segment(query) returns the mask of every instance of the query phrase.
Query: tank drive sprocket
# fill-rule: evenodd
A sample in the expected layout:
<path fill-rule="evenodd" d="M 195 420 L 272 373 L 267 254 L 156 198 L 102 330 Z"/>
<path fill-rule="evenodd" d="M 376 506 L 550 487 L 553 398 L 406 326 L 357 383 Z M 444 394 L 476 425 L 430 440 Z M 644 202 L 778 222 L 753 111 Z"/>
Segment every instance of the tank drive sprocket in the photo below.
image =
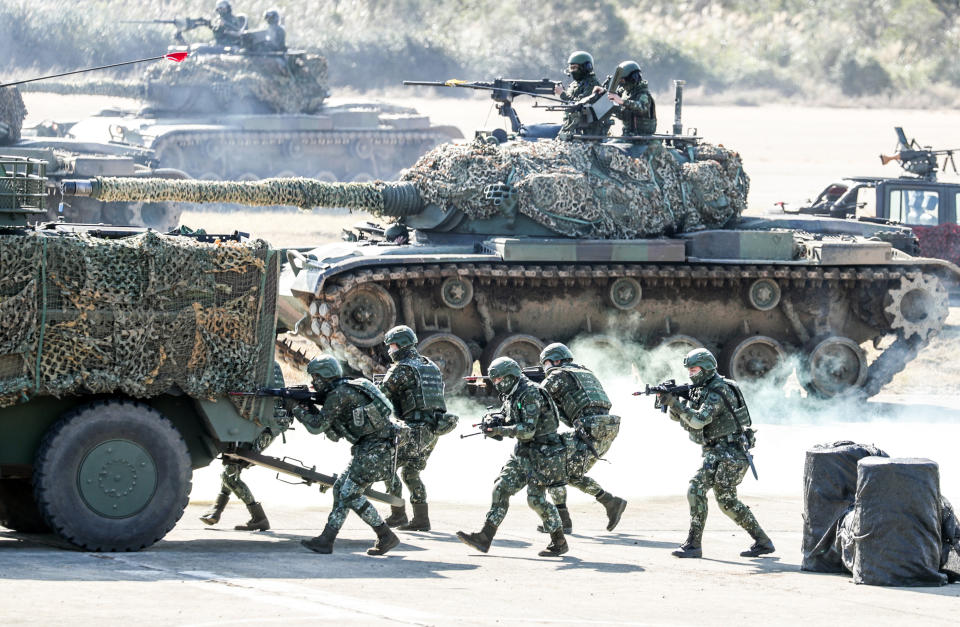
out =
<path fill-rule="evenodd" d="M 899 332 L 901 337 L 908 339 L 915 335 L 924 341 L 932 333 L 940 329 L 949 312 L 949 298 L 946 290 L 936 276 L 930 274 L 917 272 L 906 274 L 900 278 L 898 286 L 890 289 L 886 297 L 884 310 L 888 316 L 891 327 Z"/>

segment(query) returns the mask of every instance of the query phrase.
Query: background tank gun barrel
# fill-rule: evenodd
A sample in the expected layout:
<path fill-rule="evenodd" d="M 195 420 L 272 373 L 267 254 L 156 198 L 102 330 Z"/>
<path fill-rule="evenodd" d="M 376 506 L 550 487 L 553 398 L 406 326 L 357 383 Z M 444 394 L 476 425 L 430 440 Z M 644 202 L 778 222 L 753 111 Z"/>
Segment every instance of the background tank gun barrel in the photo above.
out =
<path fill-rule="evenodd" d="M 384 216 L 401 217 L 420 213 L 425 207 L 417 186 L 412 183 L 359 182 L 333 183 L 304 178 L 279 178 L 239 182 L 231 181 L 175 180 L 151 178 L 127 178 L 97 177 L 92 179 L 65 180 L 62 185 L 64 196 L 87 196 L 106 202 L 158 202 L 233 203 L 251 206 L 291 206 L 306 209 L 317 207 L 358 209 Z"/>

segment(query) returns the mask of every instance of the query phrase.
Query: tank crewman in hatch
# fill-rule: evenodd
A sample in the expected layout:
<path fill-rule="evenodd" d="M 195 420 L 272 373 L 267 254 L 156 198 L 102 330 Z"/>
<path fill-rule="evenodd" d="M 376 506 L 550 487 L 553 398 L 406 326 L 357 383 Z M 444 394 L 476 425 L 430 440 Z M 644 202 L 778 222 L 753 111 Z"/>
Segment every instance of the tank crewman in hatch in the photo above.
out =
<path fill-rule="evenodd" d="M 622 76 L 620 85 L 616 88 L 616 93 L 607 93 L 608 98 L 618 106 L 614 114 L 623 122 L 623 136 L 649 135 L 655 133 L 657 124 L 655 104 L 652 96 L 649 91 L 647 83 L 642 77 L 639 65 L 633 61 L 625 61 L 618 67 Z"/>
<path fill-rule="evenodd" d="M 544 348 L 540 355 L 540 362 L 545 371 L 545 379 L 540 386 L 551 396 L 559 411 L 560 421 L 575 430 L 561 435 L 566 444 L 568 457 L 567 466 L 569 475 L 568 484 L 594 497 L 605 508 L 608 519 L 607 530 L 612 531 L 617 525 L 626 506 L 626 501 L 607 492 L 593 479 L 585 475 L 602 455 L 606 454 L 619 431 L 620 417 L 608 414 L 612 405 L 599 380 L 590 370 L 573 362 L 574 357 L 568 347 L 561 343 L 553 343 Z M 566 503 L 566 487 L 549 487 L 549 493 L 558 510 L 565 535 L 572 532 L 572 523 Z"/>
<path fill-rule="evenodd" d="M 217 524 L 229 500 L 232 491 L 246 506 L 251 517 L 247 523 L 235 526 L 234 530 L 265 531 L 271 528 L 261 504 L 255 498 L 248 486 L 240 477 L 241 472 L 252 465 L 252 463 L 224 458 L 223 463 L 224 468 L 221 478 L 221 491 L 210 509 L 199 518 L 204 523 L 211 526 Z M 261 452 L 271 444 L 277 435 L 269 429 L 265 429 L 257 438 L 252 447 L 255 452 Z M 280 424 L 288 426 L 291 420 L 287 415 L 282 399 L 277 399 L 274 415 Z M 284 387 L 283 375 L 279 365 L 274 363 L 274 387 Z"/>
<path fill-rule="evenodd" d="M 215 7 L 215 16 L 211 28 L 214 34 L 215 44 L 223 46 L 237 46 L 241 45 L 241 33 L 246 29 L 247 23 L 247 18 L 243 15 L 234 15 L 229 0 L 217 0 Z"/>
<path fill-rule="evenodd" d="M 690 482 L 688 493 L 691 519 L 687 540 L 672 555 L 683 558 L 698 558 L 702 556 L 701 542 L 708 510 L 706 493 L 712 488 L 721 510 L 754 538 L 754 544 L 740 555 L 746 557 L 754 557 L 775 552 L 774 544 L 760 526 L 750 509 L 738 499 L 736 488 L 742 481 L 749 467 L 746 447 L 752 447 L 755 440 L 748 411 L 743 396 L 736 383 L 717 374 L 717 362 L 711 351 L 701 348 L 689 352 L 683 361 L 693 384 L 689 401 L 684 401 L 671 394 L 658 394 L 656 403 L 668 406 L 670 418 L 679 421 L 694 442 L 702 445 L 703 465 Z"/>
<path fill-rule="evenodd" d="M 367 555 L 382 555 L 399 544 L 399 540 L 364 494 L 365 490 L 375 482 L 388 480 L 394 475 L 398 427 L 389 419 L 393 409 L 391 402 L 371 381 L 364 379 L 347 379 L 339 362 L 333 356 L 323 355 L 310 361 L 307 367 L 314 389 L 322 399 L 322 409 L 310 403 L 297 405 L 293 411 L 294 416 L 312 433 L 323 433 L 334 442 L 343 437 L 352 444 L 352 459 L 333 487 L 333 506 L 322 534 L 301 543 L 311 550 L 323 554 L 332 553 L 334 541 L 345 520 L 349 508 L 376 531 L 377 539 L 373 547 L 367 550 Z"/>
<path fill-rule="evenodd" d="M 546 487 L 564 484 L 566 478 L 565 445 L 557 432 L 559 419 L 556 407 L 547 393 L 524 375 L 518 363 L 507 357 L 501 357 L 489 364 L 488 375 L 502 398 L 501 413 L 503 417 L 501 424 L 491 425 L 485 420 L 481 428 L 488 437 L 510 437 L 518 440 L 513 453 L 496 479 L 492 496 L 492 504 L 481 531 L 476 533 L 457 532 L 457 536 L 465 543 L 484 553 L 488 552 L 493 539 L 508 510 L 510 497 L 527 486 L 527 503 L 542 519 L 544 528 L 550 535 L 551 541 L 539 556 L 558 556 L 567 552 L 568 548 L 557 509 L 546 497 Z"/>
<path fill-rule="evenodd" d="M 444 386 L 442 373 L 435 363 L 417 352 L 417 336 L 410 327 L 401 325 L 391 329 L 383 336 L 392 364 L 380 385 L 380 389 L 391 401 L 397 416 L 409 429 L 398 453 L 398 466 L 402 468 L 403 481 L 408 487 L 413 513 L 413 520 L 408 522 L 404 506 L 393 507 L 391 516 L 386 519 L 387 525 L 407 531 L 430 531 L 426 489 L 420 476 L 440 436 L 451 431 L 456 426 L 457 417 L 447 413 L 444 398 Z M 395 474 L 387 485 L 389 493 L 398 497 L 403 494 L 400 479 Z"/>
<path fill-rule="evenodd" d="M 276 8 L 271 8 L 264 13 L 263 18 L 267 25 L 265 29 L 243 32 L 241 38 L 243 47 L 256 52 L 286 52 L 287 48 L 285 41 L 285 29 L 280 23 L 280 14 Z"/>
<path fill-rule="evenodd" d="M 594 92 L 594 88 L 601 86 L 594 71 L 592 54 L 584 51 L 576 51 L 568 58 L 568 68 L 566 72 L 573 80 L 565 90 L 558 84 L 555 89 L 555 95 L 565 102 L 573 105 L 584 98 L 590 97 Z M 565 113 L 563 125 L 557 139 L 569 139 L 573 134 L 590 135 L 606 135 L 610 124 L 608 120 L 599 121 L 588 125 L 581 125 L 581 112 L 572 108 Z"/>

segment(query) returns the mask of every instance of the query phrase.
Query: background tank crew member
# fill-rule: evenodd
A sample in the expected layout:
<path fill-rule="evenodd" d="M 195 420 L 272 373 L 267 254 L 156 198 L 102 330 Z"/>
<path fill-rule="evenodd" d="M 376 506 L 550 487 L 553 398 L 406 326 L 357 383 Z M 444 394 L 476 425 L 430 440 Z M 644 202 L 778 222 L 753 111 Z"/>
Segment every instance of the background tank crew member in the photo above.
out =
<path fill-rule="evenodd" d="M 594 88 L 600 86 L 594 71 L 592 54 L 584 51 L 576 51 L 568 58 L 568 68 L 566 72 L 573 80 L 564 91 L 559 84 L 555 89 L 555 94 L 562 100 L 570 104 L 574 104 L 594 93 Z M 558 139 L 569 139 L 573 134 L 590 135 L 606 135 L 610 122 L 606 120 L 594 122 L 585 126 L 581 122 L 582 111 L 574 109 L 566 111 Z"/>
<path fill-rule="evenodd" d="M 624 61 L 618 68 L 622 75 L 621 83 L 617 88 L 615 93 L 608 93 L 608 98 L 619 106 L 614 114 L 623 122 L 623 136 L 648 135 L 656 133 L 657 122 L 655 104 L 652 96 L 649 91 L 647 83 L 642 77 L 639 65 L 633 61 Z"/>

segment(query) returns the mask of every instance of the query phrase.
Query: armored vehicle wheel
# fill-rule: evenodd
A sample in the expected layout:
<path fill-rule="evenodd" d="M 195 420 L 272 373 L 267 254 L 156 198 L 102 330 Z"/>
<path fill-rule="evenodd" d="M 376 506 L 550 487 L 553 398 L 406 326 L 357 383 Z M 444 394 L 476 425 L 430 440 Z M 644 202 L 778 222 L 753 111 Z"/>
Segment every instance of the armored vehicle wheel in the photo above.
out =
<path fill-rule="evenodd" d="M 51 530 L 44 521 L 34 499 L 32 480 L 17 478 L 0 479 L 0 526 L 19 532 L 30 533 L 46 533 Z"/>
<path fill-rule="evenodd" d="M 620 310 L 626 311 L 634 309 L 640 303 L 642 296 L 642 288 L 640 284 L 636 279 L 628 277 L 620 277 L 611 282 L 608 291 L 608 300 L 614 307 Z"/>
<path fill-rule="evenodd" d="M 134 213 L 134 203 L 105 203 L 102 208 L 101 217 L 97 222 L 114 225 L 122 225 L 131 224 Z"/>
<path fill-rule="evenodd" d="M 753 308 L 762 311 L 768 311 L 774 309 L 779 304 L 781 297 L 781 290 L 779 285 L 775 280 L 768 278 L 761 278 L 754 281 L 749 285 L 747 295 L 748 301 Z"/>
<path fill-rule="evenodd" d="M 831 336 L 812 340 L 800 381 L 808 391 L 822 398 L 829 398 L 849 392 L 863 385 L 866 379 L 867 371 L 866 355 L 859 345 L 851 339 L 838 336 Z"/>
<path fill-rule="evenodd" d="M 336 174 L 329 170 L 321 170 L 314 176 L 317 180 L 325 182 L 335 182 L 339 180 Z"/>
<path fill-rule="evenodd" d="M 929 274 L 912 273 L 900 278 L 900 285 L 888 291 L 884 301 L 884 310 L 893 329 L 899 331 L 906 340 L 917 334 L 921 340 L 925 340 L 929 334 L 940 329 L 949 312 L 949 300 L 947 292 L 942 283 L 936 276 Z"/>
<path fill-rule="evenodd" d="M 184 151 L 180 146 L 172 143 L 167 143 L 161 148 L 157 157 L 159 162 L 163 168 L 170 168 L 188 171 L 190 164 Z"/>
<path fill-rule="evenodd" d="M 47 432 L 41 444 L 35 463 L 34 487 L 37 504 L 49 526 L 63 538 L 83 549 L 99 551 L 131 551 L 150 546 L 170 531 L 181 516 L 187 503 L 191 486 L 191 463 L 187 448 L 180 434 L 170 421 L 153 408 L 133 401 L 109 400 L 86 405 L 68 413 Z"/>
<path fill-rule="evenodd" d="M 534 336 L 525 334 L 512 334 L 508 335 L 495 337 L 485 348 L 481 362 L 485 370 L 491 362 L 500 357 L 510 357 L 519 363 L 521 367 L 539 366 L 539 356 L 545 344 Z"/>
<path fill-rule="evenodd" d="M 457 393 L 465 384 L 463 377 L 469 376 L 472 372 L 473 358 L 467 344 L 459 337 L 450 333 L 437 333 L 429 336 L 420 341 L 418 348 L 420 353 L 435 362 L 441 371 L 447 393 Z"/>
<path fill-rule="evenodd" d="M 440 297 L 443 304 L 452 309 L 462 309 L 469 305 L 473 298 L 474 290 L 472 282 L 468 279 L 458 276 L 452 276 L 444 280 L 440 287 Z"/>
<path fill-rule="evenodd" d="M 375 177 L 367 172 L 361 172 L 356 174 L 351 178 L 351 182 L 366 182 L 373 181 Z"/>
<path fill-rule="evenodd" d="M 776 372 L 785 361 L 786 354 L 781 344 L 773 338 L 765 336 L 756 335 L 739 338 L 729 343 L 721 356 L 721 371 L 737 381 L 756 381 Z"/>
<path fill-rule="evenodd" d="M 395 325 L 397 311 L 394 299 L 384 287 L 371 283 L 363 283 L 350 290 L 343 298 L 338 317 L 340 329 L 349 340 L 357 346 L 372 347 L 382 342 L 383 334 Z"/>
<path fill-rule="evenodd" d="M 665 349 L 678 354 L 681 358 L 687 354 L 691 350 L 705 347 L 704 343 L 692 336 L 681 334 L 675 334 L 663 338 L 656 347 L 659 349 Z"/>
<path fill-rule="evenodd" d="M 181 210 L 172 204 L 164 203 L 154 202 L 152 203 L 137 203 L 134 207 L 134 216 L 139 215 L 139 220 L 146 226 L 162 233 L 166 233 L 178 226 Z"/>

